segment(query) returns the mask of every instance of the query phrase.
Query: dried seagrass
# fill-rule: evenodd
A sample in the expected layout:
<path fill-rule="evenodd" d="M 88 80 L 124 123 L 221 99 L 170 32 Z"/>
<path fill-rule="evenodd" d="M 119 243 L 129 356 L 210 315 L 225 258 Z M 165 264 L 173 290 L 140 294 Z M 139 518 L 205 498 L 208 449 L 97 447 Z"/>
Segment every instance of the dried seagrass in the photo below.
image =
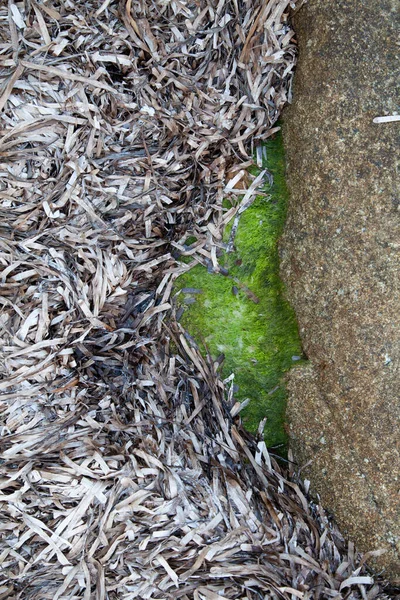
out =
<path fill-rule="evenodd" d="M 320 506 L 312 503 L 293 474 L 283 473 L 261 441 L 242 431 L 232 393 L 221 380 L 211 360 L 204 359 L 174 318 L 173 283 L 179 273 L 199 262 L 216 271 L 224 226 L 257 195 L 263 176 L 248 182 L 247 169 L 259 144 L 276 130 L 274 125 L 289 96 L 296 51 L 289 19 L 290 0 L 134 0 L 112 1 L 10 0 L 0 6 L 1 137 L 0 144 L 1 379 L 0 384 L 0 599 L 43 600 L 165 598 L 208 600 L 228 598 L 316 599 L 321 598 L 384 598 L 384 591 L 365 571 L 364 560 L 343 539 Z M 231 197 L 233 209 L 223 210 L 222 198 Z M 181 260 L 190 255 L 190 266 Z"/>

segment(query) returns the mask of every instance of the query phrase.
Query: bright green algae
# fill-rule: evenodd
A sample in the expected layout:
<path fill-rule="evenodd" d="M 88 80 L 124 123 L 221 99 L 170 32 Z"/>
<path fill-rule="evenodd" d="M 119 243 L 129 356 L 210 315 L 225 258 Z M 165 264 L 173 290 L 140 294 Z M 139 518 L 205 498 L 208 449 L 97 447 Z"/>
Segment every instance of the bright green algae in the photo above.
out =
<path fill-rule="evenodd" d="M 181 322 L 203 350 L 207 349 L 215 359 L 220 353 L 225 355 L 222 372 L 225 378 L 233 372 L 238 389 L 234 397 L 240 401 L 249 398 L 250 402 L 241 415 L 248 430 L 255 431 L 261 419 L 268 417 L 265 432 L 266 444 L 271 447 L 287 443 L 284 429 L 286 394 L 283 378 L 284 374 L 302 354 L 296 320 L 293 311 L 284 297 L 283 285 L 279 276 L 279 261 L 277 244 L 285 222 L 288 194 L 284 176 L 285 163 L 282 139 L 279 135 L 266 143 L 266 155 L 265 166 L 273 177 L 273 184 L 265 187 L 266 197 L 258 197 L 249 209 L 242 213 L 235 239 L 235 251 L 220 258 L 219 264 L 229 270 L 229 277 L 209 272 L 199 264 L 178 279 L 176 289 L 193 288 L 202 290 L 201 294 L 182 293 L 178 295 L 179 302 L 193 298 L 195 302 L 186 306 Z M 260 301 L 255 302 L 245 287 L 249 289 Z M 228 241 L 230 228 L 228 227 L 223 240 Z M 238 279 L 245 288 L 235 283 L 234 278 Z"/>

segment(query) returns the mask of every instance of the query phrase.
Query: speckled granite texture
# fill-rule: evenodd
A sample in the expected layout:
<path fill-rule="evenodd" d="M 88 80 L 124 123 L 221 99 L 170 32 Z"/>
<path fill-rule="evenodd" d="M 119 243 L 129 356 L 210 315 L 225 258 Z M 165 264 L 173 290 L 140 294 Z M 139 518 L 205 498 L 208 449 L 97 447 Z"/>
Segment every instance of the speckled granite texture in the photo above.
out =
<path fill-rule="evenodd" d="M 377 568 L 385 567 L 385 573 L 395 580 L 400 577 L 400 204 L 398 169 L 400 150 L 400 123 L 374 124 L 373 117 L 400 112 L 400 83 L 398 33 L 400 29 L 400 3 L 396 0 L 336 0 L 310 0 L 294 17 L 300 50 L 300 58 L 295 80 L 293 105 L 285 113 L 284 135 L 288 164 L 288 180 L 291 198 L 285 233 L 281 242 L 281 269 L 290 299 L 297 313 L 304 350 L 310 360 L 310 367 L 291 371 L 289 378 L 289 400 L 288 413 L 291 441 L 297 460 L 302 464 L 312 461 L 303 473 L 311 476 L 312 486 L 351 538 L 365 551 L 385 547 L 387 552 L 374 563 Z"/>

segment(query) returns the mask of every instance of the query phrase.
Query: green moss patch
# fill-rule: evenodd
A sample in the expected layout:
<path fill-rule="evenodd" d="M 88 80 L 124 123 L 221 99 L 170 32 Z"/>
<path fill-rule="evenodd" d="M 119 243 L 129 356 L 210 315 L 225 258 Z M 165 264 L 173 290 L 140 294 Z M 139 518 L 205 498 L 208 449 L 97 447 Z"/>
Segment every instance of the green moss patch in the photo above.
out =
<path fill-rule="evenodd" d="M 286 396 L 283 375 L 289 368 L 298 363 L 302 353 L 294 312 L 284 298 L 283 285 L 279 276 L 279 263 L 277 243 L 285 222 L 288 194 L 284 177 L 284 154 L 281 136 L 279 135 L 266 143 L 265 166 L 273 177 L 273 185 L 267 184 L 265 188 L 266 197 L 260 197 L 241 215 L 235 239 L 235 251 L 221 257 L 218 262 L 227 269 L 229 275 L 209 273 L 205 267 L 198 265 L 177 280 L 178 302 L 185 307 L 181 322 L 203 350 L 208 350 L 215 359 L 222 353 L 225 357 L 222 368 L 224 378 L 234 372 L 236 389 L 235 398 L 241 402 L 248 397 L 250 401 L 242 414 L 244 423 L 248 429 L 255 431 L 261 419 L 267 416 L 266 441 L 269 447 L 287 443 L 284 425 Z M 223 239 L 228 242 L 230 226 L 228 227 Z"/>

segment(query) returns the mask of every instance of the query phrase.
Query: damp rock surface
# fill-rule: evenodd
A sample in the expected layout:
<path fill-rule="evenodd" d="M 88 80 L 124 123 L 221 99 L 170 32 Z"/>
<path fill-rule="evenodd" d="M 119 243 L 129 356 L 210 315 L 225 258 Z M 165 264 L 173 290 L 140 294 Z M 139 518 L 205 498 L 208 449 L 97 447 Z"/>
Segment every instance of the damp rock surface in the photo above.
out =
<path fill-rule="evenodd" d="M 304 350 L 310 360 L 310 367 L 291 371 L 288 377 L 289 394 L 288 415 L 291 442 L 298 463 L 310 465 L 301 473 L 311 476 L 312 487 L 348 534 L 362 550 L 386 549 L 386 553 L 374 560 L 377 568 L 385 567 L 385 574 L 395 580 L 400 578 L 400 287 L 400 200 L 398 174 L 400 123 L 375 124 L 374 117 L 399 113 L 399 46 L 395 44 L 400 24 L 398 0 L 364 0 L 362 6 L 354 0 L 310 0 L 294 17 L 300 52 L 294 88 L 294 103 L 285 113 L 284 138 L 287 156 L 288 183 L 291 194 L 285 232 L 281 242 L 281 273 L 297 315 Z"/>

